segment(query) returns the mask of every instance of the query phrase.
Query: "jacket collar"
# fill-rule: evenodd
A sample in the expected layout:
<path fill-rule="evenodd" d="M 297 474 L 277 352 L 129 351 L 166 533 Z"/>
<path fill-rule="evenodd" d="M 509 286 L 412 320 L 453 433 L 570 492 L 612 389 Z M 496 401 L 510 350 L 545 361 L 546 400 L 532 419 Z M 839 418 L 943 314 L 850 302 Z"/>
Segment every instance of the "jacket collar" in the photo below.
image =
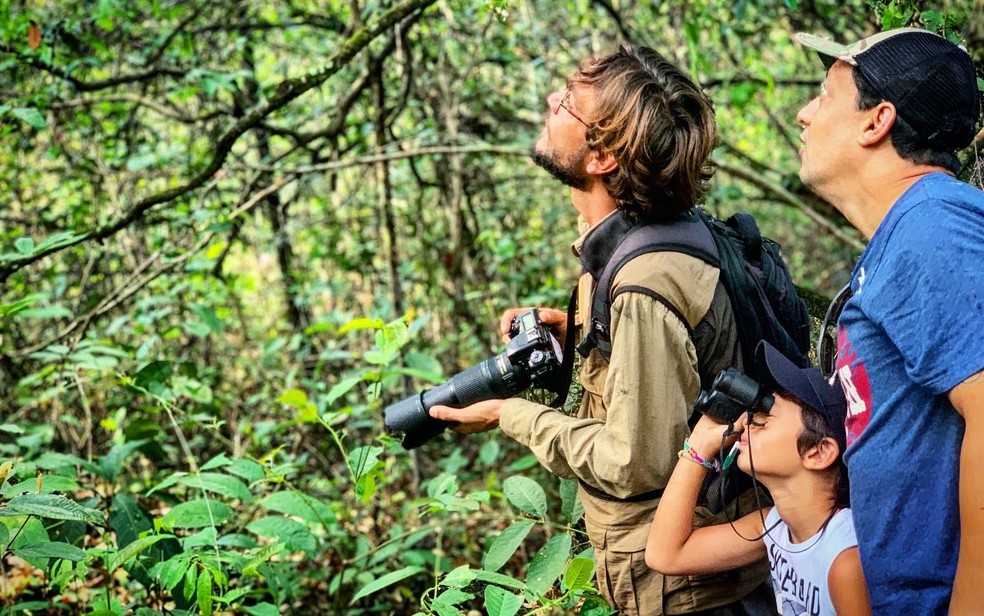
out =
<path fill-rule="evenodd" d="M 575 246 L 575 250 L 580 258 L 583 270 L 588 273 L 596 280 L 598 279 L 615 250 L 623 238 L 635 225 L 631 220 L 626 217 L 619 211 L 615 211 L 586 232 Z"/>

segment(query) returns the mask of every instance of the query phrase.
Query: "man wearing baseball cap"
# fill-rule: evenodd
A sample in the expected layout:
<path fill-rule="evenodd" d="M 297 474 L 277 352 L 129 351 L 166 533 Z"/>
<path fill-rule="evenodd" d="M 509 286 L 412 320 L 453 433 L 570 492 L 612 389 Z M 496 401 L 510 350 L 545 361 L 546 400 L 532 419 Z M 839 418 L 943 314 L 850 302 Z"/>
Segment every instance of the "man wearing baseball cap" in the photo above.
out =
<path fill-rule="evenodd" d="M 984 211 L 984 193 L 954 177 L 961 167 L 956 152 L 972 143 L 977 125 L 980 99 L 974 67 L 966 51 L 937 34 L 910 28 L 881 33 L 847 46 L 805 34 L 796 35 L 801 43 L 817 51 L 828 69 L 820 94 L 799 112 L 801 180 L 836 207 L 870 241 L 855 267 L 838 323 L 835 370 L 848 401 L 846 460 L 861 561 L 869 587 L 873 614 L 979 614 L 984 601 L 984 443 Z"/>

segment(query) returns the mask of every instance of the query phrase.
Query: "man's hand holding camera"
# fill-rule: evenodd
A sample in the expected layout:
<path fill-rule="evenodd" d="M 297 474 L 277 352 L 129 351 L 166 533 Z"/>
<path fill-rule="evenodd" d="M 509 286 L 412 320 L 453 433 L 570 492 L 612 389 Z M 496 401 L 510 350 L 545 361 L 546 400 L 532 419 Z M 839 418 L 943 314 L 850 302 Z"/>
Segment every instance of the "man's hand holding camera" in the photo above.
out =
<path fill-rule="evenodd" d="M 453 424 L 449 429 L 462 434 L 470 434 L 488 431 L 498 427 L 502 405 L 507 401 L 502 399 L 493 399 L 476 403 L 460 409 L 439 405 L 432 407 L 429 412 L 430 417 L 449 422 Z"/>
<path fill-rule="evenodd" d="M 435 405 L 429 411 L 429 415 L 433 418 L 451 423 L 450 429 L 462 434 L 470 434 L 484 432 L 497 428 L 499 424 L 502 406 L 506 400 L 502 399 L 491 399 L 478 402 L 463 408 L 454 408 L 443 405 Z M 558 340 L 563 341 L 566 335 L 567 317 L 566 312 L 549 308 L 536 308 L 539 324 L 547 327 Z M 509 308 L 502 315 L 499 322 L 499 329 L 503 342 L 508 343 L 516 333 L 517 318 L 534 309 L 531 307 Z"/>

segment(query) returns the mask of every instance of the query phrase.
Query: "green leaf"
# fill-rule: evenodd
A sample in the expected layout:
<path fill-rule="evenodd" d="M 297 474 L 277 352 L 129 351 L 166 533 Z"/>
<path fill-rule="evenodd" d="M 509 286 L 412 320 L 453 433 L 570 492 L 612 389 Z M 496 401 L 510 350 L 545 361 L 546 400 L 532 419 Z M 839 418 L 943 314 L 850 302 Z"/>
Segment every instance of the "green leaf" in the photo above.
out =
<path fill-rule="evenodd" d="M 352 331 L 367 329 L 382 329 L 385 325 L 382 319 L 356 318 L 342 326 L 338 331 L 339 334 L 343 334 Z"/>
<path fill-rule="evenodd" d="M 236 478 L 222 473 L 202 472 L 197 475 L 188 475 L 180 478 L 179 483 L 193 489 L 208 491 L 228 498 L 237 499 L 245 503 L 253 501 L 253 496 L 249 489 L 243 482 Z"/>
<path fill-rule="evenodd" d="M 323 503 L 309 496 L 293 490 L 285 490 L 268 495 L 260 501 L 260 505 L 267 510 L 296 516 L 308 522 L 321 524 L 334 522 L 336 518 L 333 510 Z"/>
<path fill-rule="evenodd" d="M 978 91 L 984 92 L 984 79 L 978 77 L 977 80 Z"/>
<path fill-rule="evenodd" d="M 280 613 L 278 608 L 275 605 L 265 602 L 254 605 L 256 606 L 245 607 L 245 610 L 252 616 L 279 616 Z"/>
<path fill-rule="evenodd" d="M 208 616 L 212 616 L 212 575 L 209 569 L 205 568 L 199 575 L 197 583 L 197 602 L 202 614 Z"/>
<path fill-rule="evenodd" d="M 189 307 L 213 333 L 220 334 L 224 333 L 224 325 L 211 308 L 197 304 L 192 303 Z"/>
<path fill-rule="evenodd" d="M 522 476 L 514 476 L 506 479 L 503 483 L 503 490 L 508 500 L 521 511 L 541 518 L 545 515 L 547 508 L 546 494 L 541 486 L 533 480 Z"/>
<path fill-rule="evenodd" d="M 47 125 L 45 118 L 38 109 L 34 108 L 17 107 L 10 109 L 9 114 L 37 129 L 44 129 Z"/>
<path fill-rule="evenodd" d="M 559 489 L 562 502 L 561 512 L 563 516 L 569 523 L 573 524 L 580 520 L 584 512 L 583 505 L 580 500 L 579 496 L 578 483 L 577 479 L 561 479 Z"/>
<path fill-rule="evenodd" d="M 5 514 L 22 514 L 35 515 L 43 518 L 63 520 L 77 520 L 95 524 L 102 524 L 104 520 L 103 512 L 85 507 L 63 496 L 51 494 L 29 494 L 14 497 L 8 502 L 5 510 L 0 510 Z"/>
<path fill-rule="evenodd" d="M 454 588 L 459 588 L 467 586 L 477 579 L 478 573 L 466 565 L 462 565 L 448 573 L 445 577 L 441 579 L 440 584 L 442 586 Z"/>
<path fill-rule="evenodd" d="M 379 457 L 383 451 L 383 447 L 373 446 L 363 446 L 357 448 L 350 452 L 348 459 L 348 463 L 353 474 L 358 480 L 374 469 L 379 462 Z"/>
<path fill-rule="evenodd" d="M 512 524 L 501 532 L 491 543 L 483 560 L 483 568 L 490 571 L 497 571 L 509 560 L 536 523 L 532 520 L 521 520 Z"/>
<path fill-rule="evenodd" d="M 567 589 L 571 590 L 586 589 L 591 587 L 590 583 L 594 572 L 594 565 L 591 559 L 583 557 L 576 557 L 570 561 L 564 574 L 564 583 Z"/>
<path fill-rule="evenodd" d="M 254 482 L 262 480 L 265 476 L 264 467 L 255 461 L 246 459 L 235 459 L 225 470 L 229 473 L 240 477 L 249 482 Z"/>
<path fill-rule="evenodd" d="M 333 386 L 328 393 L 325 400 L 326 404 L 330 406 L 339 398 L 347 393 L 353 388 L 365 379 L 366 372 L 362 371 L 356 375 L 344 378 Z"/>
<path fill-rule="evenodd" d="M 610 606 L 604 599 L 594 596 L 589 596 L 585 600 L 580 609 L 577 616 L 609 616 L 618 612 Z"/>
<path fill-rule="evenodd" d="M 308 396 L 303 390 L 294 388 L 286 391 L 277 398 L 277 402 L 290 406 L 297 409 L 303 409 L 308 403 Z"/>
<path fill-rule="evenodd" d="M 497 586 L 489 586 L 485 587 L 485 602 L 488 612 L 488 616 L 514 616 L 523 605 L 523 601 L 522 597 L 508 592 Z"/>
<path fill-rule="evenodd" d="M 482 570 L 476 570 L 474 579 L 485 582 L 515 589 L 524 590 L 527 586 L 521 581 L 499 573 Z"/>
<path fill-rule="evenodd" d="M 278 542 L 264 547 L 253 554 L 242 570 L 243 576 L 254 575 L 258 575 L 258 567 L 277 555 L 285 549 L 286 545 Z"/>
<path fill-rule="evenodd" d="M 35 244 L 32 238 L 28 237 L 22 237 L 17 239 L 14 243 L 15 250 L 24 255 L 30 255 L 34 252 Z"/>
<path fill-rule="evenodd" d="M 565 571 L 565 565 L 570 554 L 572 541 L 570 533 L 553 536 L 533 558 L 527 568 L 527 578 L 526 583 L 528 588 L 535 593 L 543 595 L 552 587 L 555 581 Z"/>
<path fill-rule="evenodd" d="M 438 498 L 445 494 L 450 495 L 454 495 L 458 489 L 457 479 L 455 475 L 448 473 L 444 473 L 428 481 L 427 492 L 429 497 L 434 498 Z"/>
<path fill-rule="evenodd" d="M 18 556 L 25 559 L 31 557 L 64 559 L 75 562 L 82 561 L 85 557 L 85 552 L 78 547 L 62 542 L 46 542 L 14 548 L 13 552 Z"/>
<path fill-rule="evenodd" d="M 142 439 L 120 444 L 115 444 L 106 455 L 100 458 L 98 462 L 99 474 L 104 478 L 111 481 L 115 480 L 124 466 L 125 460 L 135 451 L 145 444 L 147 440 Z"/>
<path fill-rule="evenodd" d="M 373 581 L 366 585 L 357 592 L 351 601 L 350 605 L 362 598 L 378 591 L 397 582 L 422 572 L 424 570 L 419 567 L 413 566 L 409 566 L 397 571 L 391 572 Z"/>
<path fill-rule="evenodd" d="M 107 566 L 110 573 L 151 546 L 160 541 L 175 536 L 168 534 L 160 534 L 141 537 L 128 544 L 111 557 Z"/>
<path fill-rule="evenodd" d="M 207 471 L 232 464 L 233 460 L 227 457 L 224 453 L 221 453 L 216 456 L 208 460 L 205 464 L 201 466 L 201 471 Z"/>
<path fill-rule="evenodd" d="M 251 521 L 246 528 L 258 536 L 272 538 L 285 543 L 288 551 L 303 551 L 309 553 L 316 551 L 317 543 L 314 537 L 305 525 L 291 518 L 276 516 L 270 516 Z"/>
<path fill-rule="evenodd" d="M 177 587 L 183 578 L 191 563 L 188 554 L 179 554 L 163 563 L 159 572 L 159 579 L 163 587 L 170 591 Z"/>
<path fill-rule="evenodd" d="M 163 386 L 171 376 L 172 370 L 170 362 L 164 361 L 152 361 L 139 370 L 134 376 L 134 384 L 138 387 L 150 391 L 153 385 Z"/>
<path fill-rule="evenodd" d="M 219 501 L 199 499 L 178 504 L 169 512 L 163 518 L 164 523 L 171 528 L 202 528 L 221 524 L 232 517 L 232 511 L 229 506 Z"/>

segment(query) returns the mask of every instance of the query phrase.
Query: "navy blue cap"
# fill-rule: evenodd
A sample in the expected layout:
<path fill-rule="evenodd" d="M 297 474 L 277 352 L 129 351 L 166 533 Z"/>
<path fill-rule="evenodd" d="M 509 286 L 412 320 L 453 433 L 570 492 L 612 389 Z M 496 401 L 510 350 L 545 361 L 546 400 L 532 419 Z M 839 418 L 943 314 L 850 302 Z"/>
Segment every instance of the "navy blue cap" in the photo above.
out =
<path fill-rule="evenodd" d="M 781 391 L 787 391 L 807 406 L 820 414 L 825 418 L 843 454 L 846 447 L 846 424 L 847 404 L 842 388 L 838 382 L 830 383 L 817 368 L 800 368 L 774 347 L 763 340 L 756 347 L 756 359 L 765 374 L 773 379 L 771 383 L 765 383 Z"/>

